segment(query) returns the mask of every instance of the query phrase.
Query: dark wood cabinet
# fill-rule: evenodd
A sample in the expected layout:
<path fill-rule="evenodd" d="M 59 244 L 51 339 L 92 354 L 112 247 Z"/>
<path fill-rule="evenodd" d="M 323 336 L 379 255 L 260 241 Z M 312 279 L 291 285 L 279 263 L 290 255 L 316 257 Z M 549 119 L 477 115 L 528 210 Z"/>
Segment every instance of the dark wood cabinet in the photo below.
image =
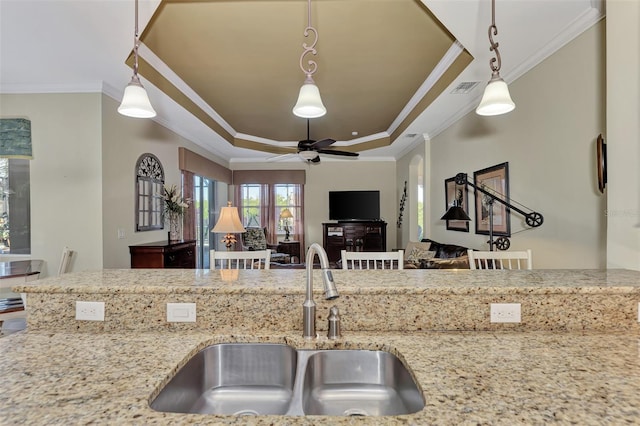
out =
<path fill-rule="evenodd" d="M 170 242 L 164 241 L 140 244 L 129 246 L 131 259 L 131 268 L 175 268 L 194 269 L 196 266 L 196 240 L 171 241 Z"/>
<path fill-rule="evenodd" d="M 323 223 L 323 245 L 328 257 L 331 262 L 335 262 L 340 259 L 340 255 L 341 250 L 354 251 L 386 251 L 386 222 L 378 221 L 370 222 L 349 222 Z"/>
<path fill-rule="evenodd" d="M 285 253 L 290 255 L 290 262 L 294 264 L 294 258 L 297 259 L 297 263 L 301 263 L 301 255 L 300 251 L 301 249 L 299 241 L 279 241 L 276 251 L 279 253 Z"/>

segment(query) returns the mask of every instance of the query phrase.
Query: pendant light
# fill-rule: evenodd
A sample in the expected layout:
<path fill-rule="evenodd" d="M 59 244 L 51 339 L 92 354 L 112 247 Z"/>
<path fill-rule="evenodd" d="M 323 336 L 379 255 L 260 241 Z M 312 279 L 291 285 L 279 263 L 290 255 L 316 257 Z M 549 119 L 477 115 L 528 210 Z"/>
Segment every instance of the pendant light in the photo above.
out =
<path fill-rule="evenodd" d="M 488 32 L 490 43 L 490 51 L 495 52 L 496 57 L 490 59 L 490 67 L 492 71 L 491 79 L 487 85 L 480 103 L 476 110 L 477 115 L 490 116 L 499 115 L 507 113 L 514 109 L 515 105 L 510 96 L 507 84 L 500 76 L 499 72 L 501 67 L 501 57 L 498 48 L 499 44 L 493 40 L 493 36 L 497 35 L 498 31 L 495 22 L 495 0 L 492 0 L 492 23 L 489 28 Z"/>
<path fill-rule="evenodd" d="M 125 89 L 121 105 L 118 108 L 118 112 L 123 115 L 136 118 L 151 118 L 156 116 L 156 112 L 153 108 L 150 102 L 146 91 L 142 85 L 138 75 L 138 48 L 139 44 L 138 33 L 138 0 L 135 0 L 135 23 L 134 46 L 133 50 L 134 56 L 133 76 L 130 82 Z"/>
<path fill-rule="evenodd" d="M 326 109 L 322 102 L 318 88 L 313 80 L 312 75 L 317 71 L 317 63 L 311 59 L 307 61 L 310 68 L 306 69 L 303 64 L 304 58 L 309 52 L 314 55 L 318 54 L 315 48 L 318 40 L 318 32 L 311 24 L 311 0 L 308 0 L 308 25 L 303 33 L 305 37 L 309 36 L 309 33 L 313 33 L 314 37 L 313 43 L 309 46 L 305 43 L 301 44 L 304 50 L 300 58 L 300 67 L 305 74 L 306 78 L 300 90 L 297 102 L 293 108 L 294 115 L 304 118 L 317 118 L 326 114 Z"/>

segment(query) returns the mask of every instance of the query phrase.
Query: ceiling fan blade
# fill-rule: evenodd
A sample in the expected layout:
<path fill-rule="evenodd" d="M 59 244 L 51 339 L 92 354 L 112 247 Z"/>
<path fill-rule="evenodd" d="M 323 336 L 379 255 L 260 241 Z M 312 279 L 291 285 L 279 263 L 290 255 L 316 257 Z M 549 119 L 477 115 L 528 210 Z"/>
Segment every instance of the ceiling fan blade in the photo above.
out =
<path fill-rule="evenodd" d="M 268 162 L 273 162 L 281 160 L 286 158 L 287 157 L 295 154 L 295 152 L 290 152 L 292 153 L 287 153 L 274 156 L 270 157 L 265 160 Z"/>
<path fill-rule="evenodd" d="M 343 156 L 348 156 L 355 157 L 359 156 L 359 153 L 330 149 L 318 149 L 317 152 L 324 154 L 336 155 Z"/>
<path fill-rule="evenodd" d="M 312 149 L 318 150 L 319 149 L 325 148 L 331 145 L 336 142 L 335 140 L 327 138 L 328 139 L 322 139 L 312 143 L 311 145 Z"/>
<path fill-rule="evenodd" d="M 311 160 L 310 161 L 310 162 L 315 163 L 319 163 L 320 161 L 320 157 L 319 155 L 317 156 Z"/>

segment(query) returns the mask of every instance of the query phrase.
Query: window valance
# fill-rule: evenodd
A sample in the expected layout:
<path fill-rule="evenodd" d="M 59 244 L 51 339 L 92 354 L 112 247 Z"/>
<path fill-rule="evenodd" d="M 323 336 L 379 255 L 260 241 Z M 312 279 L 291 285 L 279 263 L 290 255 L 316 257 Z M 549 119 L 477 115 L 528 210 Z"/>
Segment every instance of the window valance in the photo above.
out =
<path fill-rule="evenodd" d="M 187 171 L 209 179 L 230 184 L 232 183 L 232 174 L 231 170 L 181 146 L 179 149 L 179 166 L 180 170 Z"/>
<path fill-rule="evenodd" d="M 22 118 L 15 118 L 11 119 L 0 119 L 0 158 L 32 159 L 31 125 L 30 120 Z"/>
<path fill-rule="evenodd" d="M 235 170 L 233 173 L 233 185 L 250 184 L 305 184 L 306 175 L 305 170 Z"/>

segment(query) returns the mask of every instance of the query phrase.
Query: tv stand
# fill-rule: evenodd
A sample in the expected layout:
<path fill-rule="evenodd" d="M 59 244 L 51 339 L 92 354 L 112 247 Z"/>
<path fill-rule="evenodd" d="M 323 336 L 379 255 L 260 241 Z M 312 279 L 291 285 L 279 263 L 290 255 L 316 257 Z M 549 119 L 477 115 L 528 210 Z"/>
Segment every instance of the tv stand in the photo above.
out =
<path fill-rule="evenodd" d="M 340 221 L 336 223 L 323 223 L 323 245 L 330 262 L 335 262 L 339 260 L 341 256 L 341 250 L 354 251 L 386 251 L 386 222 L 379 220 L 377 221 Z"/>

